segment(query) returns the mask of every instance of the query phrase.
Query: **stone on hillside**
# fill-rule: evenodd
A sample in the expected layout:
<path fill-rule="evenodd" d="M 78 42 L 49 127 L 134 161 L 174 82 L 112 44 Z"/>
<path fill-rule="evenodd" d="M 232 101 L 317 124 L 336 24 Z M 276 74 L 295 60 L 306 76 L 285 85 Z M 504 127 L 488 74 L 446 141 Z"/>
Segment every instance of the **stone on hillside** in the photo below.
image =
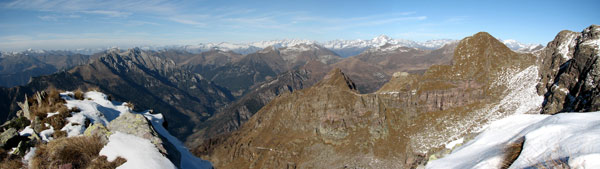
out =
<path fill-rule="evenodd" d="M 160 151 L 160 152 L 164 154 L 168 154 L 166 149 L 164 148 L 163 143 L 158 134 L 153 128 L 152 126 L 144 116 L 140 114 L 126 113 L 121 113 L 121 115 L 112 121 L 108 125 L 108 129 L 113 133 L 118 131 L 121 132 L 137 136 L 146 139 L 150 140 Z"/>
<path fill-rule="evenodd" d="M 108 137 L 112 134 L 103 124 L 99 123 L 94 123 L 94 124 L 89 126 L 84 132 L 84 135 L 87 136 L 97 136 L 101 139 L 102 143 L 107 143 L 108 141 Z"/>
<path fill-rule="evenodd" d="M 27 100 L 28 100 L 27 95 L 25 95 L 25 100 L 22 102 L 17 102 L 17 105 L 21 108 L 22 112 L 22 115 L 27 118 L 27 119 L 32 120 L 31 115 L 31 113 L 29 109 L 29 104 Z"/>

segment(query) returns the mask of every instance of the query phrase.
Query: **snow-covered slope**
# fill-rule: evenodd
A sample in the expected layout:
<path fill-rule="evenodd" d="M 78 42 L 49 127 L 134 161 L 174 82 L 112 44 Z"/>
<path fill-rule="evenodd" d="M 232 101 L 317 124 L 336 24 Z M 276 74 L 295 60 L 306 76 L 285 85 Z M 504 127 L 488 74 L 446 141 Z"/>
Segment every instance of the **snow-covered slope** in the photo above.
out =
<path fill-rule="evenodd" d="M 97 125 L 91 125 L 86 128 L 86 122 L 92 124 L 100 124 L 109 128 L 108 142 L 100 151 L 99 155 L 105 155 L 110 162 L 120 156 L 128 161 L 117 168 L 155 168 L 159 169 L 168 168 L 177 168 L 177 166 L 184 169 L 189 168 L 212 168 L 210 162 L 199 159 L 190 153 L 179 140 L 170 134 L 162 125 L 164 121 L 162 114 L 153 114 L 147 111 L 141 113 L 132 111 L 128 104 L 122 102 L 110 101 L 105 94 L 94 91 L 84 93 L 84 100 L 79 100 L 72 98 L 73 94 L 72 92 L 61 93 L 60 96 L 66 100 L 66 106 L 70 109 L 75 107 L 81 111 L 74 112 L 67 119 L 67 124 L 61 130 L 66 132 L 68 137 L 75 137 L 83 135 L 88 132 L 87 128 L 92 128 Z M 165 138 L 169 143 L 173 145 L 180 155 L 180 164 L 176 165 L 161 152 L 160 147 L 157 147 L 157 140 L 139 137 L 134 133 L 128 133 L 111 128 L 116 120 L 123 116 L 132 114 L 142 115 L 151 123 L 138 123 L 128 124 L 128 128 L 147 128 L 150 126 L 135 126 L 140 125 L 151 124 L 153 129 L 161 136 Z M 52 135 L 54 130 L 51 126 L 50 129 L 44 130 L 40 134 L 43 140 L 48 142 L 53 140 Z M 23 136 L 32 135 L 33 130 L 29 126 L 18 134 Z M 29 154 L 34 154 L 35 148 L 29 151 Z M 59 113 L 48 113 L 49 117 Z"/>
<path fill-rule="evenodd" d="M 553 168 L 557 165 L 567 165 L 572 168 L 600 168 L 600 141 L 600 112 L 593 112 L 589 113 L 564 113 L 552 116 L 548 115 L 516 114 L 494 122 L 473 140 L 455 150 L 447 156 L 441 159 L 430 161 L 427 167 L 431 169 L 438 168 L 499 168 L 506 163 L 504 156 L 507 148 L 511 144 L 524 140 L 520 154 L 516 160 L 510 166 L 510 168 L 526 168 L 530 167 L 539 168 Z"/>

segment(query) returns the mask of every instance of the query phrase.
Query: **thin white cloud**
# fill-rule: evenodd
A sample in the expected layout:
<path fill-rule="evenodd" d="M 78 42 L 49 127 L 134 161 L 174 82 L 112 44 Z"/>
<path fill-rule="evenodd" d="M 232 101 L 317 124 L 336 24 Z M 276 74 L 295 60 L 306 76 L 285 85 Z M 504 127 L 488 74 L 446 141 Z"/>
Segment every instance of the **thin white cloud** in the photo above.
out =
<path fill-rule="evenodd" d="M 25 9 L 56 12 L 85 12 L 83 11 L 102 13 L 115 16 L 119 16 L 125 13 L 141 12 L 152 13 L 170 13 L 176 11 L 180 6 L 176 3 L 166 0 L 15 0 L 11 1 L 0 3 L 0 7 L 16 9 Z M 110 11 L 119 11 L 123 13 L 108 12 Z M 112 10 L 105 10 L 110 9 Z"/>
<path fill-rule="evenodd" d="M 38 16 L 39 19 L 46 21 L 57 21 L 61 19 L 70 19 L 81 18 L 81 16 L 79 15 L 71 14 L 69 15 L 50 15 Z"/>
<path fill-rule="evenodd" d="M 179 23 L 184 24 L 196 26 L 201 27 L 208 26 L 206 25 L 208 24 L 197 21 L 189 19 L 180 18 L 174 17 L 170 18 L 169 19 L 169 20 Z"/>
<path fill-rule="evenodd" d="M 113 11 L 109 10 L 93 10 L 91 11 L 82 11 L 83 13 L 90 14 L 94 14 L 103 15 L 111 17 L 126 17 L 132 14 L 128 12 Z"/>

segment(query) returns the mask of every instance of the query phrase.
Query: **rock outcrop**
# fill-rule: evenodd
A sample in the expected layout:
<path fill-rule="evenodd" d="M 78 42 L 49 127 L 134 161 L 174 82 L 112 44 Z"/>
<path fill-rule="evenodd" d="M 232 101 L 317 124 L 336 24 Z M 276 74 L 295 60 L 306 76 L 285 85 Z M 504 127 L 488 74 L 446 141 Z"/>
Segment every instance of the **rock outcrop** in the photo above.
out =
<path fill-rule="evenodd" d="M 545 100 L 542 113 L 547 114 L 554 114 L 562 112 L 583 112 L 598 111 L 600 108 L 600 90 L 599 86 L 600 76 L 600 26 L 596 25 L 592 25 L 581 32 L 561 31 L 553 41 L 549 42 L 546 48 L 539 53 L 541 61 L 540 74 L 542 79 L 538 87 L 538 92 L 545 95 Z"/>

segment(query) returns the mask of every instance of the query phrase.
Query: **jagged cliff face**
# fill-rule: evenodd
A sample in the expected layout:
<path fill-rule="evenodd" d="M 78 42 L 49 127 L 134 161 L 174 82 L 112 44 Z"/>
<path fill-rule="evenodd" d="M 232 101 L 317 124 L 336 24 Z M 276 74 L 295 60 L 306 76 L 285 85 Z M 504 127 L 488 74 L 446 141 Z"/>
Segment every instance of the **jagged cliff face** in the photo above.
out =
<path fill-rule="evenodd" d="M 562 112 L 583 112 L 598 111 L 600 107 L 600 91 L 599 87 L 600 75 L 600 65 L 599 61 L 600 49 L 600 26 L 596 25 L 592 25 L 581 32 L 563 31 L 558 34 L 554 40 L 550 42 L 544 50 L 540 51 L 541 73 L 542 80 L 538 86 L 538 92 L 546 96 L 542 113 L 549 114 L 554 114 Z"/>
<path fill-rule="evenodd" d="M 541 99 L 535 93 L 535 87 L 524 88 L 514 87 L 530 81 L 534 87 L 537 80 L 537 69 L 534 65 L 536 58 L 529 54 L 520 54 L 513 52 L 487 33 L 479 33 L 461 41 L 456 48 L 452 65 L 434 66 L 422 75 L 403 73 L 393 74 L 394 78 L 375 94 L 358 94 L 355 83 L 338 69 L 331 70 L 321 81 L 310 88 L 279 96 L 254 115 L 238 132 L 232 133 L 230 137 L 197 153 L 204 154 L 218 168 L 312 168 L 409 168 L 423 162 L 428 153 L 439 150 L 444 144 L 469 134 L 488 121 L 514 112 L 518 110 L 522 112 L 535 111 L 535 107 L 509 101 L 515 97 L 537 100 L 541 103 Z M 517 95 L 525 92 L 533 95 Z"/>
<path fill-rule="evenodd" d="M 315 83 L 310 79 L 312 74 L 309 70 L 301 69 L 283 73 L 271 80 L 256 85 L 249 89 L 249 92 L 241 98 L 221 109 L 212 117 L 202 124 L 202 129 L 191 136 L 195 140 L 188 142 L 189 147 L 197 147 L 205 141 L 210 142 L 219 141 L 223 137 L 228 137 L 224 134 L 237 130 L 257 112 L 264 106 L 281 94 L 288 93 L 311 86 Z M 212 146 L 210 144 L 202 146 Z"/>

